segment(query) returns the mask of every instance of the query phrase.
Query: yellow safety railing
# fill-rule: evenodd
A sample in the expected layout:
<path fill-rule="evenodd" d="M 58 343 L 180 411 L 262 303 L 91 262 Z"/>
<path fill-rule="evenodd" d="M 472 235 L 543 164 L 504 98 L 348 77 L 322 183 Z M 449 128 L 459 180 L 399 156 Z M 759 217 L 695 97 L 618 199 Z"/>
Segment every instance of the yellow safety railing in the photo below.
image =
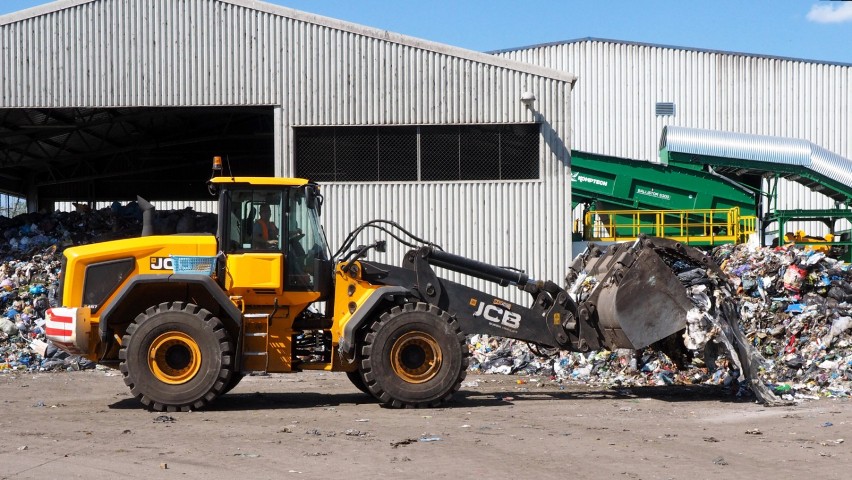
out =
<path fill-rule="evenodd" d="M 585 240 L 606 241 L 627 241 L 635 239 L 641 234 L 674 239 L 689 244 L 697 244 L 712 245 L 726 243 L 741 243 L 747 240 L 748 236 L 756 231 L 757 219 L 753 216 L 740 216 L 739 206 L 727 209 L 669 210 L 602 210 L 590 211 L 585 214 L 583 236 Z"/>
<path fill-rule="evenodd" d="M 752 215 L 748 216 L 740 216 L 740 233 L 743 238 L 737 243 L 743 243 L 748 240 L 748 236 L 757 232 L 757 217 Z"/>

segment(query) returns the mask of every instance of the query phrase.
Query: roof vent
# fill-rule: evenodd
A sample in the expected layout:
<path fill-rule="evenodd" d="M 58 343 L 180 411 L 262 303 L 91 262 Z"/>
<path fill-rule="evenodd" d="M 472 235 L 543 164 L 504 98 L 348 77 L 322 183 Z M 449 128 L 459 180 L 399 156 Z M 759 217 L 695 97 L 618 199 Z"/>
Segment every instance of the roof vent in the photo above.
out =
<path fill-rule="evenodd" d="M 655 112 L 657 116 L 675 116 L 675 104 L 672 102 L 657 102 L 655 108 Z"/>

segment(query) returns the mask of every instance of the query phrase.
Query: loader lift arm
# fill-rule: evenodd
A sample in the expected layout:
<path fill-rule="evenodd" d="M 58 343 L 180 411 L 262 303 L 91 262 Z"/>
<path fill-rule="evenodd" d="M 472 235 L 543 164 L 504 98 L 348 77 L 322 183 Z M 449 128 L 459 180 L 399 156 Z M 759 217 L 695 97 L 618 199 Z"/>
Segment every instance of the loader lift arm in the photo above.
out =
<path fill-rule="evenodd" d="M 568 293 L 553 282 L 531 280 L 525 273 L 492 265 L 438 250 L 430 245 L 406 253 L 403 262 L 403 270 L 413 273 L 412 290 L 416 291 L 422 301 L 434 304 L 457 316 L 464 332 L 484 333 L 523 340 L 550 347 L 571 348 L 572 342 L 568 333 L 576 328 L 576 311 Z M 533 300 L 531 306 L 518 305 L 478 290 L 438 277 L 432 266 L 443 268 L 505 286 L 515 286 L 531 295 Z"/>
<path fill-rule="evenodd" d="M 584 352 L 604 346 L 608 348 L 641 348 L 648 344 L 637 346 L 625 340 L 624 335 L 613 335 L 613 329 L 606 330 L 609 324 L 600 321 L 593 305 L 583 305 L 585 316 L 581 317 L 576 303 L 568 291 L 551 281 L 534 280 L 521 271 L 496 266 L 442 251 L 434 246 L 430 245 L 410 250 L 404 257 L 401 267 L 363 260 L 359 264 L 361 277 L 370 283 L 404 289 L 413 300 L 433 305 L 447 312 L 457 320 L 463 332 L 469 334 L 476 333 L 511 338 L 553 348 Z M 521 305 L 473 288 L 439 277 L 433 267 L 438 267 L 505 286 L 514 286 L 530 295 L 531 305 Z M 666 325 L 665 333 L 655 341 L 683 328 L 685 324 L 682 318 L 679 323 Z M 349 265 L 368 250 L 362 247 Z M 347 330 L 351 331 L 356 325 L 349 325 Z M 669 273 L 676 284 L 678 279 Z M 351 346 L 353 342 L 346 341 L 346 345 Z"/>
<path fill-rule="evenodd" d="M 417 247 L 405 254 L 401 267 L 363 260 L 369 249 L 381 249 L 381 241 L 371 246 L 360 246 L 338 263 L 335 309 L 352 313 L 345 325 L 337 347 L 343 359 L 350 366 L 349 377 L 358 388 L 371 394 L 385 406 L 413 408 L 437 406 L 450 398 L 459 388 L 466 374 L 470 355 L 466 342 L 466 334 L 479 333 L 519 339 L 544 346 L 571 349 L 574 343 L 568 332 L 576 328 L 573 304 L 566 291 L 551 282 L 533 282 L 524 273 L 490 265 L 444 252 L 434 245 Z M 467 286 L 438 277 L 433 267 L 441 267 L 506 286 L 513 285 L 529 293 L 533 298 L 532 306 L 522 306 Z M 357 284 L 370 292 L 367 297 L 360 295 Z"/>
<path fill-rule="evenodd" d="M 526 273 L 488 264 L 442 251 L 431 245 L 412 249 L 404 256 L 401 267 L 362 261 L 362 277 L 371 283 L 405 288 L 416 300 L 437 306 L 456 318 L 464 332 L 468 334 L 478 333 L 511 338 L 549 347 L 582 352 L 604 348 L 612 350 L 619 348 L 641 349 L 684 329 L 686 312 L 693 307 L 680 282 L 652 242 L 614 245 L 604 252 L 598 249 L 577 258 L 568 277 L 575 279 L 582 275 L 597 278 L 596 288 L 583 298 L 572 298 L 570 292 L 551 281 L 532 280 Z M 438 267 L 505 286 L 514 286 L 529 294 L 532 300 L 529 306 L 520 305 L 461 284 L 439 277 L 433 267 Z M 698 265 L 705 265 L 713 262 L 697 250 L 671 245 L 672 250 L 683 252 L 683 257 Z"/>

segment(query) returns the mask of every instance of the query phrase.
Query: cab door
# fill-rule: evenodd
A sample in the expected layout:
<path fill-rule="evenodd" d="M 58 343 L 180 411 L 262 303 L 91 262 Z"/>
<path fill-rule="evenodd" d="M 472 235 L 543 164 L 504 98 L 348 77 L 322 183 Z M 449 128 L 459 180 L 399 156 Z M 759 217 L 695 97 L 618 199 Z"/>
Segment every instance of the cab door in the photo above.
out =
<path fill-rule="evenodd" d="M 331 275 L 327 244 L 318 220 L 318 211 L 306 190 L 315 186 L 272 189 L 246 186 L 227 190 L 220 201 L 220 210 L 229 214 L 220 224 L 220 240 L 226 259 L 224 271 L 220 271 L 222 285 L 232 295 L 242 296 L 247 305 L 272 305 L 277 297 L 280 305 L 311 303 L 326 295 L 328 279 Z"/>
<path fill-rule="evenodd" d="M 225 277 L 220 280 L 224 288 L 232 295 L 241 296 L 246 304 L 272 304 L 276 298 L 283 294 L 284 255 L 281 249 L 279 226 L 283 217 L 286 194 L 286 190 L 276 190 L 252 188 L 241 189 L 237 188 L 226 190 L 220 202 L 220 211 L 229 213 L 220 226 L 220 239 L 226 259 L 225 269 L 219 273 Z"/>

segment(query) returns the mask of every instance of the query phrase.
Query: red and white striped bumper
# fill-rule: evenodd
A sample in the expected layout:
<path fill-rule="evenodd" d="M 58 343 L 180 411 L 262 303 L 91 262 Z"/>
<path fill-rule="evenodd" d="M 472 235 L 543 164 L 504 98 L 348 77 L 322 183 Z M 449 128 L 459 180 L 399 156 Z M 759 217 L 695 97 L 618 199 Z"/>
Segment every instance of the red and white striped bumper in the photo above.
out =
<path fill-rule="evenodd" d="M 88 334 L 90 330 L 88 318 L 82 315 L 81 309 L 75 308 L 66 308 L 52 308 L 47 310 L 46 314 L 45 333 L 47 338 L 53 342 L 56 346 L 69 353 L 82 355 L 88 353 Z"/>

